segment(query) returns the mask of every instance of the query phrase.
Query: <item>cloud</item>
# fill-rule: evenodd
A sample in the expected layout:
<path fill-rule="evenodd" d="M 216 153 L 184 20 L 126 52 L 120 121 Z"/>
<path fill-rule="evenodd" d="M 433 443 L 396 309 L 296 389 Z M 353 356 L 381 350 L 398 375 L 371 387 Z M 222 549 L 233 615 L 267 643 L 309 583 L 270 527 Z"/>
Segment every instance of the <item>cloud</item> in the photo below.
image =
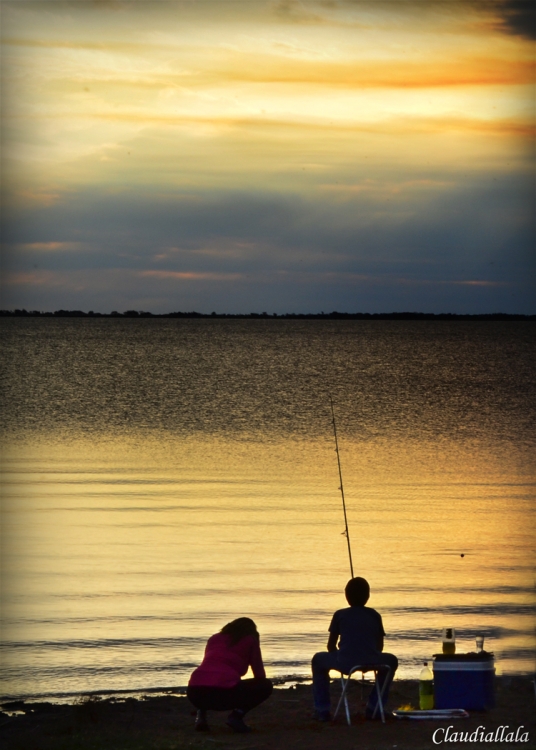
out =
<path fill-rule="evenodd" d="M 140 282 L 220 283 L 231 287 L 259 274 L 278 274 L 288 280 L 302 278 L 306 283 L 330 283 L 337 277 L 378 277 L 439 282 L 518 282 L 529 276 L 528 264 L 532 253 L 531 190 L 527 179 L 505 175 L 495 181 L 484 175 L 438 177 L 424 174 L 412 178 L 363 181 L 363 191 L 358 182 L 350 183 L 346 192 L 324 190 L 310 194 L 204 190 L 197 201 L 182 202 L 180 191 L 156 195 L 144 189 L 104 192 L 100 189 L 80 189 L 65 197 L 61 203 L 46 207 L 27 206 L 14 221 L 9 216 L 4 234 L 14 249 L 6 252 L 7 269 L 14 273 L 31 273 L 35 264 L 44 271 L 68 270 L 134 273 Z M 80 243 L 76 251 L 62 252 L 55 248 Z"/>
<path fill-rule="evenodd" d="M 489 287 L 495 287 L 509 285 L 505 282 L 492 281 L 474 280 L 467 280 L 463 281 L 459 281 L 451 282 L 452 283 L 460 285 L 474 286 Z"/>
<path fill-rule="evenodd" d="M 123 42 L 115 40 L 100 41 L 94 42 L 87 40 L 43 39 L 24 37 L 6 37 L 2 42 L 4 46 L 24 47 L 48 49 L 60 49 L 80 51 L 85 51 L 131 53 L 139 54 L 145 51 L 156 50 L 162 50 L 162 45 L 137 42 Z M 170 50 L 176 50 L 176 47 L 170 45 L 166 47 Z"/>
<path fill-rule="evenodd" d="M 500 55 L 462 55 L 449 52 L 446 57 L 439 54 L 411 60 L 396 58 L 391 60 L 348 58 L 342 61 L 313 58 L 306 59 L 256 51 L 242 52 L 208 48 L 199 50 L 202 59 L 190 66 L 186 64 L 173 72 L 138 70 L 130 71 L 127 77 L 121 66 L 115 71 L 106 67 L 77 72 L 72 85 L 89 87 L 104 91 L 106 87 L 152 89 L 156 92 L 166 89 L 173 91 L 187 91 L 234 83 L 262 84 L 311 85 L 353 89 L 388 88 L 412 89 L 463 86 L 516 85 L 533 82 L 533 66 L 532 61 L 511 59 Z M 144 45 L 114 42 L 77 42 L 67 41 L 6 39 L 4 44 L 9 45 L 105 52 L 125 52 L 136 56 L 143 53 Z"/>
<path fill-rule="evenodd" d="M 141 279 L 132 271 L 109 270 L 67 271 L 41 278 L 45 283 L 29 283 L 21 274 L 19 286 L 6 286 L 1 305 L 8 309 L 19 308 L 47 310 L 76 309 L 102 311 L 137 309 L 155 312 L 187 311 L 212 312 L 318 312 L 324 310 L 375 312 L 414 310 L 426 312 L 487 312 L 494 311 L 535 313 L 529 290 L 517 284 L 490 284 L 425 280 L 393 275 L 349 274 L 311 274 L 307 275 L 256 273 L 231 284 L 214 280 L 161 279 L 153 277 Z"/>
<path fill-rule="evenodd" d="M 325 23 L 325 19 L 318 14 L 313 12 L 300 0 L 278 0 L 273 7 L 274 13 L 283 20 L 288 23 L 313 24 L 320 24 Z"/>
<path fill-rule="evenodd" d="M 529 39 L 536 39 L 536 5 L 534 0 L 499 0 L 498 9 L 502 22 L 502 28 L 509 33 Z"/>
<path fill-rule="evenodd" d="M 25 251 L 41 251 L 46 252 L 69 251 L 74 251 L 80 248 L 80 243 L 70 242 L 40 242 L 28 243 L 20 245 L 18 249 Z"/>
<path fill-rule="evenodd" d="M 45 189 L 40 190 L 22 189 L 15 192 L 14 198 L 27 204 L 35 204 L 43 206 L 50 206 L 60 201 L 61 193 L 49 191 Z"/>
<path fill-rule="evenodd" d="M 266 55 L 256 55 L 252 59 L 253 64 L 245 65 L 238 58 L 235 65 L 222 61 L 218 66 L 216 75 L 224 80 L 260 83 L 310 84 L 354 88 L 428 88 L 462 86 L 505 85 L 531 83 L 535 74 L 532 61 L 502 59 L 498 56 L 481 57 L 475 56 L 450 56 L 448 60 L 423 60 L 407 61 L 398 59 L 390 61 L 374 60 L 353 60 L 342 62 L 289 59 Z"/>
<path fill-rule="evenodd" d="M 44 287 L 51 289 L 64 286 L 64 274 L 47 271 L 34 271 L 30 272 L 24 272 L 8 273 L 4 275 L 3 284 L 8 287 L 14 287 L 18 286 L 27 287 L 33 287 L 37 286 Z"/>
<path fill-rule="evenodd" d="M 178 271 L 148 270 L 138 272 L 138 275 L 142 278 L 152 277 L 157 279 L 176 280 L 200 280 L 204 281 L 208 280 L 222 282 L 220 281 L 233 282 L 244 278 L 245 274 L 234 273 L 182 272 Z"/>
<path fill-rule="evenodd" d="M 407 135 L 423 133 L 446 133 L 450 131 L 480 132 L 501 135 L 514 135 L 533 138 L 536 129 L 532 120 L 511 118 L 499 118 L 489 119 L 458 116 L 418 116 L 404 115 L 384 117 L 375 121 L 358 121 L 350 119 L 334 121 L 325 118 L 299 117 L 285 119 L 259 115 L 251 117 L 243 116 L 232 117 L 215 115 L 206 117 L 199 115 L 162 115 L 140 112 L 103 112 L 94 111 L 71 116 L 71 121 L 82 120 L 100 120 L 113 123 L 130 123 L 146 126 L 160 126 L 167 127 L 182 126 L 198 139 L 204 136 L 215 137 L 224 134 L 254 132 L 267 136 L 272 131 L 277 135 L 291 135 L 293 130 L 299 138 L 311 132 L 331 134 L 336 133 L 368 133 L 374 135 Z"/>

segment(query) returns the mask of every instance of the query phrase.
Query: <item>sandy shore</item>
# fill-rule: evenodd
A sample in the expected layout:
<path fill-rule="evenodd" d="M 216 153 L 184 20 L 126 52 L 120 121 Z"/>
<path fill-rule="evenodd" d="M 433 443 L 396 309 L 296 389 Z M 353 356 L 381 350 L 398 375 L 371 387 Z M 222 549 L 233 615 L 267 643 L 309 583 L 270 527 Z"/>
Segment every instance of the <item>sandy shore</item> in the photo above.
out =
<path fill-rule="evenodd" d="M 139 699 L 81 697 L 71 705 L 57 705 L 49 703 L 14 702 L 2 704 L 0 720 L 0 740 L 5 750 L 187 750 L 229 749 L 246 750 L 429 750 L 435 747 L 536 748 L 536 702 L 533 682 L 527 677 L 499 677 L 496 681 L 496 707 L 488 712 L 473 712 L 468 719 L 444 722 L 430 721 L 401 721 L 391 717 L 387 724 L 364 721 L 360 686 L 355 685 L 351 699 L 353 725 L 349 728 L 343 715 L 330 724 L 319 724 L 312 718 L 311 687 L 305 685 L 284 689 L 276 689 L 271 699 L 251 713 L 247 719 L 254 731 L 247 735 L 234 735 L 225 725 L 226 714 L 209 714 L 211 730 L 208 734 L 194 733 L 192 708 L 185 697 L 175 695 L 145 696 Z M 480 726 L 488 735 L 502 726 L 509 726 L 503 733 L 503 741 L 458 742 L 450 740 L 437 745 L 433 741 L 434 730 L 452 726 L 451 732 L 472 732 Z M 389 702 L 390 711 L 407 703 L 418 704 L 417 682 L 400 680 L 394 683 Z M 515 732 L 529 741 L 507 742 L 508 733 Z M 435 734 L 436 740 L 444 738 L 444 731 Z M 339 685 L 332 688 L 335 695 Z"/>

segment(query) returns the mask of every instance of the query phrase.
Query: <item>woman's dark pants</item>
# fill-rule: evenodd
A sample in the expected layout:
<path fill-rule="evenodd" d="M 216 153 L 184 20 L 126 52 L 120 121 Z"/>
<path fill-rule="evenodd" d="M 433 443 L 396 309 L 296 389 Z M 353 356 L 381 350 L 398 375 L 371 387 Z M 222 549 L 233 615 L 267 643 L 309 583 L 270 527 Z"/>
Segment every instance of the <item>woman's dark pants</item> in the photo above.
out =
<path fill-rule="evenodd" d="M 232 710 L 239 710 L 246 713 L 263 702 L 271 695 L 273 688 L 272 682 L 265 678 L 240 680 L 239 684 L 231 688 L 226 688 L 207 686 L 187 686 L 187 696 L 190 701 L 197 709 L 221 711 Z"/>

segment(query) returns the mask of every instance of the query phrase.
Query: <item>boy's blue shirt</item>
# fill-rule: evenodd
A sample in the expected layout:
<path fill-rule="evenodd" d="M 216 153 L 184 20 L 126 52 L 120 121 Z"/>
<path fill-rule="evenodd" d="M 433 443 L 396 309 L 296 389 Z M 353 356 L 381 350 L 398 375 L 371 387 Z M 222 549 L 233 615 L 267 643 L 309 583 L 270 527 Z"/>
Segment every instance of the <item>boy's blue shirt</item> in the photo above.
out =
<path fill-rule="evenodd" d="M 375 609 L 363 606 L 353 606 L 336 611 L 333 616 L 329 629 L 330 634 L 339 636 L 338 653 L 339 662 L 343 668 L 349 669 L 359 664 L 372 663 L 377 662 L 381 652 L 378 649 L 378 644 L 385 634 L 381 616 Z"/>

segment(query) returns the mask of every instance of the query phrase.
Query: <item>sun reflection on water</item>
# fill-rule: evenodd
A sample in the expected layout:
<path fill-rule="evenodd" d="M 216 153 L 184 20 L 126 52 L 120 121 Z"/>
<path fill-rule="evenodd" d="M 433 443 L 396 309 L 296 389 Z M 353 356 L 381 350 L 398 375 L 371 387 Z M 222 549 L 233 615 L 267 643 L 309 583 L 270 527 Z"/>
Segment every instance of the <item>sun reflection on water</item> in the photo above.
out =
<path fill-rule="evenodd" d="M 192 666 L 199 662 L 206 638 L 236 616 L 247 614 L 257 621 L 270 675 L 308 675 L 311 654 L 324 647 L 331 613 L 344 605 L 343 591 L 349 572 L 335 453 L 328 439 L 233 440 L 189 438 L 150 433 L 136 439 L 35 439 L 4 450 L 4 602 L 7 651 L 5 692 L 27 692 L 30 669 L 34 691 L 81 689 L 184 685 Z M 512 456 L 478 443 L 371 440 L 363 442 L 345 439 L 341 451 L 355 572 L 371 581 L 371 604 L 382 613 L 387 634 L 386 649 L 400 656 L 400 676 L 415 676 L 420 662 L 440 650 L 441 629 L 447 625 L 457 628 L 459 651 L 474 650 L 474 635 L 483 634 L 502 671 L 530 670 L 534 595 L 531 561 L 531 480 Z"/>

